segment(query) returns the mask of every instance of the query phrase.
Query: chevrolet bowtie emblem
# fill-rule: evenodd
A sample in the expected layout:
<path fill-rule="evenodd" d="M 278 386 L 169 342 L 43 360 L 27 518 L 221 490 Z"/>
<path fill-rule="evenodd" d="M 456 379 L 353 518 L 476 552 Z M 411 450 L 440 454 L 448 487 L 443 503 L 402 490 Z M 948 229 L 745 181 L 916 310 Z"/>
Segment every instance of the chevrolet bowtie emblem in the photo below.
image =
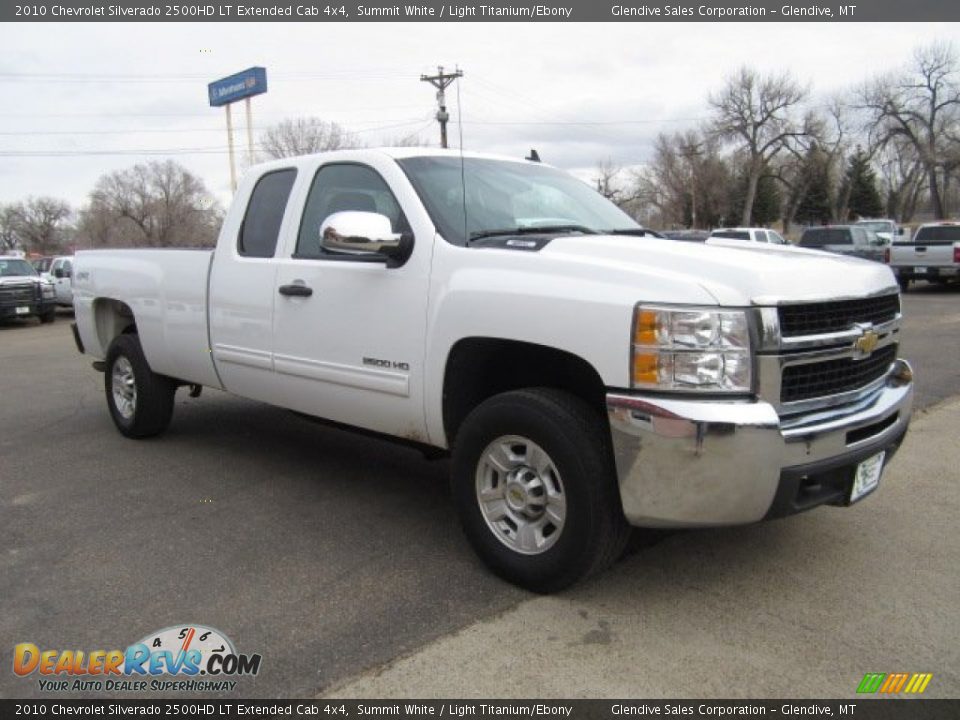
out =
<path fill-rule="evenodd" d="M 874 330 L 865 330 L 861 336 L 854 343 L 855 349 L 863 356 L 869 356 L 876 348 L 879 342 L 879 336 Z"/>

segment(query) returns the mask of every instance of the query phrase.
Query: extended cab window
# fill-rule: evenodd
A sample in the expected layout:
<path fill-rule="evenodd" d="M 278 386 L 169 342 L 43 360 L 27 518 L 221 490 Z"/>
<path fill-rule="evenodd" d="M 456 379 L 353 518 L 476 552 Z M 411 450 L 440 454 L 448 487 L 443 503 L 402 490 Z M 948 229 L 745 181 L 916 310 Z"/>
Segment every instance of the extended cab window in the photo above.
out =
<path fill-rule="evenodd" d="M 712 236 L 716 238 L 741 240 L 750 241 L 750 236 L 748 232 L 744 231 L 734 231 L 720 230 L 712 233 Z"/>
<path fill-rule="evenodd" d="M 936 226 L 922 227 L 916 234 L 913 242 L 920 243 L 938 243 L 936 242 L 950 243 L 960 241 L 960 225 L 944 225 Z"/>
<path fill-rule="evenodd" d="M 296 258 L 321 258 L 336 255 L 323 249 L 320 243 L 320 228 L 325 219 L 334 213 L 346 211 L 359 211 L 377 213 L 385 216 L 390 220 L 393 233 L 410 232 L 408 223 L 390 188 L 379 174 L 367 166 L 356 164 L 332 164 L 320 168 L 313 181 L 304 210 L 295 254 Z"/>
<path fill-rule="evenodd" d="M 274 256 L 280 228 L 288 200 L 296 175 L 296 170 L 291 168 L 268 173 L 259 179 L 251 195 L 238 240 L 238 251 L 240 255 L 248 257 L 267 258 Z"/>

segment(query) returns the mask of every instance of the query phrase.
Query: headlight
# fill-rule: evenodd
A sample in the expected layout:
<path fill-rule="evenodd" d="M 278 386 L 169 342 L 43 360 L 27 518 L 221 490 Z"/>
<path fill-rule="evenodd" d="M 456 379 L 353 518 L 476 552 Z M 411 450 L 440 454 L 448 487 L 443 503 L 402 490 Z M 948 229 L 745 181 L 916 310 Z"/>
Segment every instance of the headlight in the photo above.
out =
<path fill-rule="evenodd" d="M 51 297 L 55 296 L 55 288 L 53 285 L 44 283 L 42 286 L 42 295 L 45 297 Z"/>
<path fill-rule="evenodd" d="M 635 310 L 632 350 L 631 375 L 633 388 L 667 391 L 687 391 L 743 393 L 752 391 L 752 381 L 749 326 L 746 311 L 691 308 L 665 308 L 638 304 Z"/>

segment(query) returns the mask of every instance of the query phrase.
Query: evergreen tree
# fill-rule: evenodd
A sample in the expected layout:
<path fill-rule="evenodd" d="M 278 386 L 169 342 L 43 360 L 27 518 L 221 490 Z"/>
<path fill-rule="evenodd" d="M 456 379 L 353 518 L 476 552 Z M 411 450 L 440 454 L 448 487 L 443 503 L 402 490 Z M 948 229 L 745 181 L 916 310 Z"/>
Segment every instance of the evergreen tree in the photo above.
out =
<path fill-rule="evenodd" d="M 781 216 L 782 198 L 775 179 L 766 169 L 760 176 L 758 182 L 750 219 L 750 227 L 768 226 L 778 220 Z M 729 218 L 741 218 L 748 188 L 749 177 L 745 173 L 740 173 L 734 186 L 730 201 Z"/>
<path fill-rule="evenodd" d="M 849 188 L 848 213 L 850 219 L 878 217 L 883 213 L 883 204 L 877 189 L 876 175 L 865 153 L 859 149 L 851 156 L 845 176 L 845 183 Z"/>
<path fill-rule="evenodd" d="M 806 225 L 820 225 L 829 223 L 833 219 L 832 202 L 832 185 L 830 177 L 827 155 L 815 144 L 807 153 L 801 173 L 800 186 L 804 189 L 803 196 L 799 203 L 794 217 L 798 223 Z"/>

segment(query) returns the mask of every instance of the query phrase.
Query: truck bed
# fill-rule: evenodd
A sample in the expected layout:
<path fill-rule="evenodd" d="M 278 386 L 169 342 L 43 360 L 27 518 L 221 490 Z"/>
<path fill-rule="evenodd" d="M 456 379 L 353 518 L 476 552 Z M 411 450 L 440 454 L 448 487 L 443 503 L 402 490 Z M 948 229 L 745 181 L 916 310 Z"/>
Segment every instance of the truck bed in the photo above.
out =
<path fill-rule="evenodd" d="M 97 359 L 104 359 L 107 351 L 107 326 L 115 320 L 118 307 L 103 300 L 94 302 L 94 298 L 110 298 L 127 306 L 135 314 L 140 341 L 154 371 L 188 382 L 220 387 L 209 349 L 207 306 L 208 283 L 213 254 L 210 250 L 154 249 L 90 250 L 77 253 L 74 274 L 74 299 L 77 327 L 86 352 Z"/>

